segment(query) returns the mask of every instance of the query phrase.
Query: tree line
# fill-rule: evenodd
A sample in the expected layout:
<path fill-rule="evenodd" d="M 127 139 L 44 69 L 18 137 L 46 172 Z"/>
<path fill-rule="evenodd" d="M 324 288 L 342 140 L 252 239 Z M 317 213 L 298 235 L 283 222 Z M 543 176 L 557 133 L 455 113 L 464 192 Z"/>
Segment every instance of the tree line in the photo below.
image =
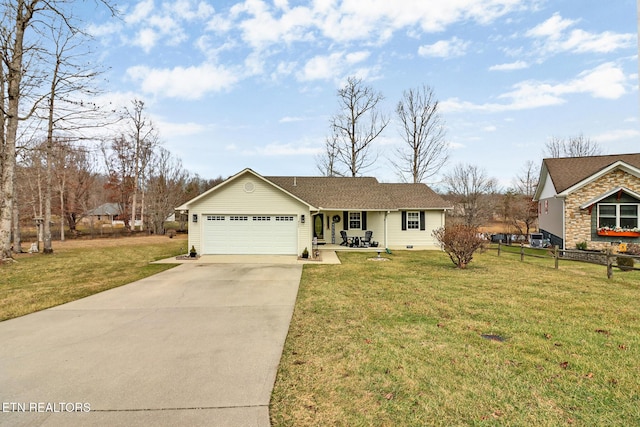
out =
<path fill-rule="evenodd" d="M 126 227 L 133 230 L 137 219 L 144 219 L 141 227 L 156 233 L 164 232 L 164 222 L 176 206 L 201 193 L 222 179 L 206 180 L 188 173 L 177 158 L 161 146 L 157 130 L 146 114 L 144 101 L 133 99 L 129 108 L 119 109 L 94 103 L 100 94 L 98 80 L 104 70 L 87 60 L 92 52 L 92 39 L 74 14 L 74 0 L 0 0 L 0 42 L 2 49 L 0 68 L 0 112 L 2 119 L 0 130 L 0 260 L 11 259 L 13 252 L 22 252 L 21 224 L 32 224 L 35 218 L 42 226 L 43 253 L 52 253 L 52 227 L 54 220 L 60 224 L 60 238 L 65 239 L 65 225 L 74 233 L 78 223 L 87 211 L 106 201 L 117 202 Z M 118 11 L 109 0 L 87 1 L 117 17 Z"/>

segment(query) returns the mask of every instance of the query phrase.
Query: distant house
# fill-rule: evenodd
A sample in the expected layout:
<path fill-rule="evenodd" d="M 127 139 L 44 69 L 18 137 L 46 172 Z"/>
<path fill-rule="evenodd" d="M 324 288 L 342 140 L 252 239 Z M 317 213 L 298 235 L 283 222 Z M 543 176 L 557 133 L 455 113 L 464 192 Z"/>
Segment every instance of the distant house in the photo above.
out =
<path fill-rule="evenodd" d="M 120 225 L 124 225 L 124 221 L 122 218 L 122 209 L 118 203 L 106 203 L 86 212 L 82 222 L 92 224 L 96 223 L 105 224 L 109 224 L 113 226 Z"/>
<path fill-rule="evenodd" d="M 335 245 L 342 244 L 346 235 L 351 242 L 366 236 L 368 230 L 380 248 L 440 249 L 432 234 L 433 230 L 445 225 L 445 211 L 452 207 L 425 184 L 387 184 L 370 177 L 343 178 L 339 177 L 299 177 L 289 176 L 271 177 L 263 176 L 250 169 L 246 169 L 182 205 L 177 210 L 189 212 L 189 247 L 194 246 L 200 254 L 301 254 L 306 247 L 310 252 L 315 239 L 318 244 Z"/>
<path fill-rule="evenodd" d="M 538 188 L 533 199 L 538 202 L 539 229 L 552 243 L 566 249 L 573 249 L 577 243 L 586 242 L 590 248 L 605 248 L 620 242 L 640 243 L 640 153 L 569 158 L 551 158 L 543 160 Z"/>

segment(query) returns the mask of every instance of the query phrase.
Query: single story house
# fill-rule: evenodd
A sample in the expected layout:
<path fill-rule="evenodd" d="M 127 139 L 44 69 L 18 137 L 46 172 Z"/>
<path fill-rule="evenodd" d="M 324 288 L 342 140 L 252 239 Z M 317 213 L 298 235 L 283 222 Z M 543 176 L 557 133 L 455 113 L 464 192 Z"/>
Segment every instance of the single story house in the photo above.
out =
<path fill-rule="evenodd" d="M 82 222 L 89 224 L 94 224 L 95 222 L 103 224 L 109 224 L 113 226 L 118 225 L 124 225 L 124 221 L 122 219 L 122 209 L 118 203 L 105 203 L 85 213 Z"/>
<path fill-rule="evenodd" d="M 534 198 L 538 203 L 539 227 L 545 238 L 550 239 L 551 243 L 565 249 L 574 249 L 577 243 L 586 242 L 589 248 L 602 249 L 621 242 L 632 243 L 640 243 L 640 153 L 628 154 L 566 158 L 545 158 L 542 163 L 539 182 Z"/>
<path fill-rule="evenodd" d="M 125 223 L 123 216 L 123 211 L 119 203 L 109 202 L 110 203 L 105 203 L 93 209 L 86 212 L 85 213 L 81 221 L 85 224 L 92 226 L 99 225 L 103 227 L 124 227 Z M 142 220 L 136 218 L 135 226 L 142 226 Z"/>
<path fill-rule="evenodd" d="M 246 169 L 175 209 L 189 213 L 189 247 L 194 246 L 199 254 L 301 254 L 306 247 L 311 253 L 314 241 L 318 244 L 342 244 L 344 232 L 350 239 L 366 237 L 367 231 L 372 233 L 371 240 L 383 248 L 439 249 L 439 245 L 432 235 L 433 230 L 445 225 L 445 210 L 452 207 L 425 184 L 395 184 L 381 183 L 371 177 L 303 177 L 287 176 L 271 177 L 263 176 L 250 169 Z"/>

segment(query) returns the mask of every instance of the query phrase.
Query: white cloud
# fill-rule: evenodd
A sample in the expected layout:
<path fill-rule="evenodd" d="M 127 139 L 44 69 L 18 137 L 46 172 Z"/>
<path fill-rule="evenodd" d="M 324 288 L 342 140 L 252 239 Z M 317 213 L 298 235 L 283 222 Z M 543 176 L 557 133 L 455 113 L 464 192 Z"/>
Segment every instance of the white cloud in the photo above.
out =
<path fill-rule="evenodd" d="M 233 71 L 222 67 L 209 64 L 204 64 L 199 66 L 185 67 L 177 67 L 170 69 L 156 69 L 145 66 L 135 66 L 128 69 L 126 74 L 133 80 L 140 83 L 143 92 L 161 97 L 188 99 L 198 99 L 211 92 L 216 92 L 227 90 L 240 79 Z"/>
<path fill-rule="evenodd" d="M 562 18 L 557 12 L 553 16 L 542 23 L 527 31 L 526 33 L 527 37 L 558 39 L 565 30 L 574 25 L 577 21 Z"/>
<path fill-rule="evenodd" d="M 510 63 L 506 63 L 502 64 L 494 65 L 490 67 L 489 68 L 490 71 L 513 71 L 518 70 L 525 69 L 529 67 L 529 65 L 526 61 L 519 61 L 521 60 Z"/>
<path fill-rule="evenodd" d="M 145 28 L 140 30 L 137 34 L 133 43 L 135 45 L 141 47 L 144 51 L 148 53 L 156 44 L 159 36 L 153 29 L 149 28 Z"/>
<path fill-rule="evenodd" d="M 619 67 L 612 63 L 605 63 L 592 70 L 585 71 L 578 76 L 578 78 L 569 83 L 565 90 L 569 93 L 587 93 L 597 98 L 612 99 L 616 99 L 622 96 L 626 93 L 626 78 L 623 71 Z"/>
<path fill-rule="evenodd" d="M 386 0 L 368 0 L 364 6 L 362 0 L 316 0 L 310 5 L 291 7 L 286 0 L 275 0 L 272 5 L 262 0 L 246 0 L 231 7 L 227 20 L 234 22 L 241 30 L 243 40 L 255 48 L 262 49 L 274 44 L 314 40 L 320 35 L 334 42 L 347 43 L 357 40 L 365 40 L 372 43 L 381 43 L 390 39 L 395 32 L 402 30 L 413 31 L 419 27 L 425 32 L 440 32 L 453 23 L 464 21 L 474 21 L 485 25 L 511 12 L 533 6 L 520 0 L 461 0 L 454 2 L 439 2 L 419 0 L 406 0 L 394 2 Z M 219 25 L 221 17 L 216 17 L 217 24 L 210 24 L 212 31 L 221 26 L 227 28 L 228 24 Z"/>
<path fill-rule="evenodd" d="M 636 129 L 620 129 L 616 130 L 613 130 L 593 136 L 593 140 L 600 142 L 613 142 L 632 138 L 636 139 L 640 136 L 640 132 Z"/>
<path fill-rule="evenodd" d="M 144 0 L 137 3 L 132 12 L 125 17 L 124 20 L 127 24 L 134 25 L 139 23 L 145 20 L 151 13 L 155 9 L 154 0 Z"/>
<path fill-rule="evenodd" d="M 311 58 L 304 66 L 302 71 L 297 76 L 300 81 L 323 80 L 328 80 L 340 78 L 345 70 L 359 63 L 364 61 L 369 57 L 369 53 L 365 51 L 351 53 L 337 52 L 326 56 L 321 55 Z M 350 74 L 364 75 L 368 74 L 366 69 L 362 69 L 357 72 Z"/>
<path fill-rule="evenodd" d="M 122 23 L 115 21 L 108 21 L 101 25 L 97 25 L 92 23 L 87 26 L 87 32 L 94 37 L 98 38 L 107 36 L 119 33 L 122 31 Z"/>
<path fill-rule="evenodd" d="M 419 55 L 429 57 L 434 57 L 447 58 L 463 56 L 465 53 L 470 43 L 468 41 L 464 41 L 454 36 L 451 40 L 442 40 L 430 45 L 424 45 L 419 47 L 418 52 Z"/>
<path fill-rule="evenodd" d="M 270 7 L 263 0 L 247 0 L 243 3 L 238 3 L 231 8 L 230 17 L 233 21 L 237 21 L 237 26 L 241 30 L 243 40 L 254 48 L 261 49 L 265 48 L 272 44 L 289 43 L 304 40 L 311 40 L 313 37 L 308 28 L 312 26 L 313 20 L 310 9 L 303 7 L 297 7 L 293 9 L 288 9 L 279 17 L 274 16 Z"/>
<path fill-rule="evenodd" d="M 213 16 L 215 11 L 212 6 L 203 1 L 198 2 L 191 0 L 166 1 L 157 6 L 153 0 L 144 0 L 137 3 L 131 12 L 123 20 L 128 27 L 137 29 L 136 34 L 130 42 L 132 45 L 141 47 L 147 53 L 162 41 L 171 46 L 176 46 L 188 39 L 188 25 L 194 21 L 199 20 L 205 22 Z"/>
<path fill-rule="evenodd" d="M 524 81 L 514 85 L 511 91 L 498 96 L 498 99 L 506 100 L 506 103 L 496 103 L 476 104 L 456 98 L 447 99 L 440 104 L 443 111 L 454 112 L 473 111 L 494 113 L 508 111 L 529 109 L 559 105 L 566 103 L 566 97 L 570 95 L 582 94 L 598 98 L 615 100 L 627 93 L 626 86 L 628 80 L 621 69 L 613 63 L 605 63 L 593 69 L 582 72 L 575 78 L 563 83 L 552 83 L 533 80 Z"/>
<path fill-rule="evenodd" d="M 564 52 L 583 53 L 608 53 L 620 49 L 635 46 L 636 39 L 636 35 L 628 33 L 624 34 L 607 31 L 600 33 L 593 33 L 580 29 L 569 29 L 576 25 L 579 21 L 564 19 L 557 13 L 544 22 L 526 32 L 526 36 L 537 39 L 539 43 L 538 48 L 542 54 L 555 54 Z"/>
<path fill-rule="evenodd" d="M 279 120 L 279 123 L 290 123 L 299 122 L 307 120 L 307 119 L 303 117 L 299 117 L 285 116 Z"/>

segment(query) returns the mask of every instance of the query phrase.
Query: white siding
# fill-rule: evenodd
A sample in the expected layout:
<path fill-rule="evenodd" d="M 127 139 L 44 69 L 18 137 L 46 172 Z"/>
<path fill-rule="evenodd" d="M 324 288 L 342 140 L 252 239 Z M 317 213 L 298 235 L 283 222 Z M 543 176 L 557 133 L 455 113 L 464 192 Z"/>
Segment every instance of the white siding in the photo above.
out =
<path fill-rule="evenodd" d="M 564 199 L 552 197 L 550 198 L 541 199 L 538 203 L 539 214 L 538 217 L 539 221 L 538 225 L 539 229 L 549 232 L 564 239 Z"/>
<path fill-rule="evenodd" d="M 539 197 L 539 199 L 549 198 L 553 197 L 557 194 L 556 191 L 555 187 L 552 180 L 550 176 L 547 171 L 546 179 L 542 180 L 544 181 L 544 185 Z"/>
<path fill-rule="evenodd" d="M 297 253 L 300 254 L 304 248 L 309 246 L 311 241 L 311 219 L 308 206 L 253 175 L 248 173 L 234 179 L 208 195 L 189 206 L 189 248 L 194 245 L 198 253 L 202 253 L 203 224 L 205 219 L 204 215 L 295 215 L 297 222 Z M 194 213 L 198 215 L 198 223 L 192 223 Z M 305 224 L 301 223 L 302 214 L 305 216 Z"/>
<path fill-rule="evenodd" d="M 425 230 L 402 230 L 402 216 L 401 212 L 390 212 L 387 219 L 388 247 L 391 249 L 405 249 L 409 246 L 413 246 L 413 249 L 440 249 L 440 245 L 432 234 L 433 230 L 444 226 L 444 215 L 443 211 L 425 211 Z"/>

